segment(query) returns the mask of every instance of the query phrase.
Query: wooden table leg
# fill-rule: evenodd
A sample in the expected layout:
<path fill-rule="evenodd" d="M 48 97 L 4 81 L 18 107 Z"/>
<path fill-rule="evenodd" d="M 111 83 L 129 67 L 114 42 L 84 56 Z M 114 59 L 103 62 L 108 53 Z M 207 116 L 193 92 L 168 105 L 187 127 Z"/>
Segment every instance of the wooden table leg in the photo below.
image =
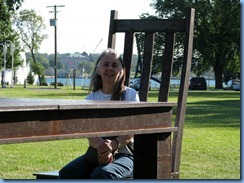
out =
<path fill-rule="evenodd" d="M 170 179 L 171 177 L 171 146 L 170 133 L 163 133 L 161 134 L 149 134 L 135 135 L 134 138 L 135 142 L 134 143 L 134 179 Z"/>

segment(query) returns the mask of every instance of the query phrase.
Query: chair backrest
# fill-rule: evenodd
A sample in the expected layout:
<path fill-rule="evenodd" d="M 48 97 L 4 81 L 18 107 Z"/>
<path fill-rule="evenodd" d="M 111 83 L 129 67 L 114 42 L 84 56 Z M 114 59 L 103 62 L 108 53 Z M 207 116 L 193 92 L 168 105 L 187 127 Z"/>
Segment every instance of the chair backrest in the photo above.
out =
<path fill-rule="evenodd" d="M 143 63 L 140 83 L 139 96 L 141 101 L 147 101 L 153 58 L 153 54 L 154 34 L 158 32 L 161 33 L 165 33 L 165 37 L 162 72 L 158 100 L 162 102 L 167 102 L 168 100 L 174 58 L 175 36 L 176 33 L 184 33 L 184 40 L 183 61 L 180 79 L 180 85 L 178 95 L 175 124 L 178 129 L 178 131 L 174 133 L 172 147 L 172 172 L 173 178 L 177 178 L 179 171 L 182 140 L 186 108 L 187 97 L 192 55 L 193 43 L 194 22 L 195 16 L 195 10 L 191 8 L 184 19 L 118 19 L 118 12 L 114 10 L 111 11 L 110 24 L 109 30 L 108 45 L 109 48 L 115 48 L 116 38 L 116 33 L 125 33 L 123 59 L 126 66 L 126 72 L 130 73 L 133 52 L 134 34 L 137 32 L 144 32 L 145 36 L 143 54 Z M 126 85 L 129 85 L 130 74 L 126 75 Z"/>

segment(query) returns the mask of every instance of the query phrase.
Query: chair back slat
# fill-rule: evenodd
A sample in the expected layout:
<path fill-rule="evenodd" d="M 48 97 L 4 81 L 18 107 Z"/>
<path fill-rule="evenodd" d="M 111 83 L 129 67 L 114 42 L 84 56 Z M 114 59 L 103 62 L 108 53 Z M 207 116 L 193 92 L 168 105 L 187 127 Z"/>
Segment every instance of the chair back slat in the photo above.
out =
<path fill-rule="evenodd" d="M 173 64 L 174 43 L 175 35 L 174 33 L 173 33 L 166 33 L 165 40 L 165 49 L 163 57 L 163 66 L 162 70 L 160 87 L 158 99 L 158 101 L 165 102 L 169 101 L 168 100 L 170 85 L 171 76 Z"/>
<path fill-rule="evenodd" d="M 152 67 L 153 51 L 154 37 L 154 33 L 146 33 L 145 36 L 145 40 L 143 58 L 143 64 L 141 76 L 139 93 L 139 97 L 141 101 L 147 101 L 149 86 L 151 74 Z"/>
<path fill-rule="evenodd" d="M 130 75 L 132 59 L 133 51 L 134 36 L 133 32 L 126 32 L 125 34 L 124 49 L 123 60 L 125 64 L 126 72 L 127 73 L 126 76 L 125 85 L 127 86 L 129 85 Z"/>
<path fill-rule="evenodd" d="M 111 11 L 110 20 L 109 30 L 108 41 L 108 48 L 114 48 L 115 50 L 116 39 L 116 35 L 114 30 L 115 22 L 118 17 L 118 12 L 113 10 Z"/>

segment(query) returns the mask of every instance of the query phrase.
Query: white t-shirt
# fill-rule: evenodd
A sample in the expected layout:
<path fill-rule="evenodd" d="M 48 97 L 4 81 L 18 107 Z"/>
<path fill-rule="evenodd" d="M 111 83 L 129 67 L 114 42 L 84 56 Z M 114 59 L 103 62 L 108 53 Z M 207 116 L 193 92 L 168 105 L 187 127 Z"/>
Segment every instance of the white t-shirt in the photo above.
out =
<path fill-rule="evenodd" d="M 105 94 L 100 90 L 98 90 L 88 95 L 85 99 L 88 100 L 111 100 L 112 94 Z M 136 90 L 133 89 L 129 87 L 125 87 L 125 99 L 124 97 L 123 101 L 136 101 L 140 102 L 139 97 L 136 91 Z M 126 146 L 121 146 L 116 153 L 130 154 L 134 155 L 133 154 L 128 147 L 128 145 L 124 145 Z M 133 144 L 133 140 L 132 138 L 132 142 Z"/>
<path fill-rule="evenodd" d="M 96 91 L 88 95 L 85 99 L 88 100 L 111 100 L 112 94 L 105 94 L 101 92 L 103 91 L 99 90 L 97 91 Z M 133 89 L 129 87 L 125 87 L 125 97 L 124 101 L 139 101 L 139 97 L 136 91 L 136 90 Z"/>

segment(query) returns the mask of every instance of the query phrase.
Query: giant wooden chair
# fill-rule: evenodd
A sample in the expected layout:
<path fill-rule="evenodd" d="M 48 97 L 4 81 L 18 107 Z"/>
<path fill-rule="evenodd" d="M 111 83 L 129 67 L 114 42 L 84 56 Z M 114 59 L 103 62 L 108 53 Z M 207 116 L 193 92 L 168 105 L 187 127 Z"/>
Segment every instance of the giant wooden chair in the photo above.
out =
<path fill-rule="evenodd" d="M 158 99 L 161 102 L 168 102 L 168 98 L 170 89 L 170 82 L 174 59 L 174 54 L 175 34 L 180 33 L 184 33 L 184 40 L 183 61 L 180 80 L 180 86 L 179 88 L 177 105 L 175 115 L 175 127 L 177 127 L 177 131 L 173 133 L 173 139 L 171 143 L 170 133 L 158 134 L 157 138 L 162 139 L 163 146 L 158 143 L 157 148 L 158 146 L 157 152 L 162 152 L 163 157 L 163 166 L 153 167 L 143 167 L 144 171 L 147 172 L 155 168 L 158 176 L 157 178 L 179 178 L 180 160 L 181 153 L 183 132 L 186 109 L 187 96 L 188 92 L 188 87 L 191 65 L 193 40 L 195 9 L 190 9 L 185 18 L 181 19 L 118 19 L 118 12 L 114 10 L 111 11 L 110 24 L 109 30 L 108 45 L 109 48 L 115 48 L 116 38 L 116 33 L 125 33 L 123 59 L 125 63 L 127 75 L 126 80 L 126 85 L 129 84 L 131 64 L 133 51 L 134 35 L 137 32 L 145 32 L 145 37 L 143 57 L 143 64 L 141 76 L 141 80 L 139 92 L 140 101 L 147 101 L 149 85 L 151 74 L 153 58 L 153 54 L 154 34 L 157 32 L 165 33 L 165 40 L 162 73 Z M 135 146 L 144 146 L 145 152 L 141 153 L 150 153 L 151 149 L 147 149 L 147 143 L 150 143 L 150 139 L 156 136 L 144 135 L 135 135 L 135 139 L 138 138 L 143 139 L 143 144 L 135 144 Z M 170 164 L 172 170 L 166 174 L 161 175 L 160 172 L 165 164 Z M 166 147 L 171 149 L 171 154 L 164 154 Z M 134 160 L 136 167 L 136 161 L 148 161 L 139 158 Z M 155 161 L 159 161 L 157 157 Z M 158 162 L 159 165 L 162 162 Z"/>

